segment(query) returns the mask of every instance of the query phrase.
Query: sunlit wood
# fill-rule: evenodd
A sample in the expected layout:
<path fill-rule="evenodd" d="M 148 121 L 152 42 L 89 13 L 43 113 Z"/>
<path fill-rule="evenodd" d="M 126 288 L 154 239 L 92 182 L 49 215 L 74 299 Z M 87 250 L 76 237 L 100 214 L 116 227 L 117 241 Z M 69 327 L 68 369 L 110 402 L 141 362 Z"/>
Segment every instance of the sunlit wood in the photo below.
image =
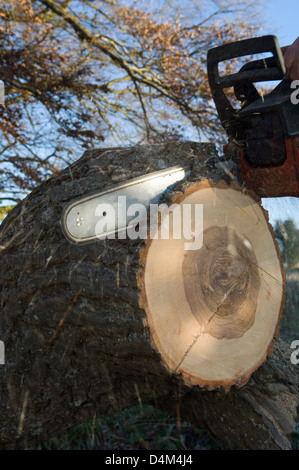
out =
<path fill-rule="evenodd" d="M 141 302 L 145 309 L 153 340 L 166 365 L 171 371 L 182 374 L 184 382 L 213 388 L 219 386 L 229 387 L 234 384 L 243 385 L 251 374 L 266 358 L 271 349 L 273 338 L 277 332 L 283 305 L 284 291 L 284 275 L 272 228 L 258 198 L 252 194 L 244 193 L 237 185 L 227 186 L 223 183 L 217 184 L 205 180 L 190 186 L 186 192 L 175 200 L 183 210 L 183 204 L 203 204 L 203 244 L 199 250 L 186 250 L 186 239 L 163 239 L 159 238 L 148 240 L 146 249 L 143 255 L 144 269 Z"/>

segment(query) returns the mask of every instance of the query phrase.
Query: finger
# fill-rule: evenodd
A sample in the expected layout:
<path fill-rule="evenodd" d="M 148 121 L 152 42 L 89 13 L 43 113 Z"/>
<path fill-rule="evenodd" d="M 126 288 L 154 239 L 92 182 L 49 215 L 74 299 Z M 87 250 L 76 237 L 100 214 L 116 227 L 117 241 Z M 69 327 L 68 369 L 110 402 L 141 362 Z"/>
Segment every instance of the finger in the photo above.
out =
<path fill-rule="evenodd" d="M 284 54 L 284 59 L 287 70 L 287 78 L 291 80 L 299 79 L 299 36 L 293 43 L 292 45 L 287 47 L 283 47 L 282 50 Z"/>
<path fill-rule="evenodd" d="M 292 46 L 289 45 L 287 46 L 282 46 L 281 49 L 282 54 L 284 55 L 288 48 Z"/>
<path fill-rule="evenodd" d="M 284 55 L 284 58 L 285 64 L 288 70 L 290 71 L 294 61 L 296 52 L 295 48 L 292 44 L 287 50 Z"/>
<path fill-rule="evenodd" d="M 299 42 L 298 44 L 294 46 L 293 44 L 292 48 L 292 52 L 291 50 L 292 55 L 290 55 L 291 63 L 292 64 L 288 65 L 287 60 L 289 60 L 285 58 L 286 65 L 288 69 L 289 73 L 289 79 L 292 80 L 299 80 Z"/>
<path fill-rule="evenodd" d="M 298 50 L 298 55 L 293 62 L 291 69 L 289 71 L 289 79 L 293 81 L 294 80 L 299 80 L 299 48 Z"/>

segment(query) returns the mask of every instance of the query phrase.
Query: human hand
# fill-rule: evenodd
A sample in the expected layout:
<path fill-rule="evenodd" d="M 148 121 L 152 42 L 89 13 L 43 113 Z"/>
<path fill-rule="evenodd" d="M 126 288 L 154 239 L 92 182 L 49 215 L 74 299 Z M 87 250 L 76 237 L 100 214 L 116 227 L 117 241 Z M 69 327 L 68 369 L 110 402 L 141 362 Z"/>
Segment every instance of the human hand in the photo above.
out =
<path fill-rule="evenodd" d="M 299 37 L 298 37 L 291 46 L 288 47 L 284 53 L 284 59 L 287 70 L 287 78 L 290 80 L 299 80 Z"/>

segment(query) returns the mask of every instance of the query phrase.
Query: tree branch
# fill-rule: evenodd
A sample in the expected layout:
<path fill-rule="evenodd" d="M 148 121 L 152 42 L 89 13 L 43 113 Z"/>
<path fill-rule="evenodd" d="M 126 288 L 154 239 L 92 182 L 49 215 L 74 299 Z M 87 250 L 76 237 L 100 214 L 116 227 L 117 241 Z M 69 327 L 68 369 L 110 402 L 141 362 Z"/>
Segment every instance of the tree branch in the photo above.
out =
<path fill-rule="evenodd" d="M 169 99 L 187 112 L 193 114 L 197 114 L 197 111 L 184 100 L 171 91 L 170 87 L 165 84 L 156 76 L 156 78 L 151 78 L 145 75 L 143 69 L 129 64 L 124 58 L 117 54 L 102 42 L 107 40 L 107 36 L 103 36 L 103 41 L 101 40 L 102 36 L 100 35 L 95 36 L 72 15 L 65 9 L 60 6 L 53 0 L 41 0 L 39 1 L 65 20 L 75 31 L 79 39 L 87 42 L 102 51 L 105 55 L 109 56 L 113 63 L 127 72 L 129 76 L 135 80 L 157 90 L 164 96 Z"/>

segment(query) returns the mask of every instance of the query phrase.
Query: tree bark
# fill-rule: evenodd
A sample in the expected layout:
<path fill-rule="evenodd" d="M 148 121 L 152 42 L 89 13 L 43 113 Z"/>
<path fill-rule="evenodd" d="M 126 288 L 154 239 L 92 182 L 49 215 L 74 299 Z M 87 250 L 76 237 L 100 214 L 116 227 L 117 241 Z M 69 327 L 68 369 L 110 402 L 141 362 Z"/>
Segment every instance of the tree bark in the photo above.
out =
<path fill-rule="evenodd" d="M 138 281 L 140 270 L 140 251 L 145 248 L 145 240 L 100 240 L 84 245 L 71 244 L 64 236 L 61 227 L 61 216 L 65 204 L 76 198 L 143 174 L 176 165 L 188 164 L 191 170 L 186 182 L 180 183 L 168 194 L 168 198 L 185 189 L 188 184 L 198 182 L 204 177 L 215 183 L 222 180 L 229 185 L 234 171 L 224 170 L 213 145 L 192 143 L 175 143 L 162 145 L 127 148 L 101 149 L 87 152 L 78 161 L 38 187 L 7 216 L 1 227 L 1 293 L 0 338 L 5 343 L 5 365 L 0 365 L 1 409 L 1 447 L 5 449 L 29 448 L 81 422 L 129 406 L 139 400 L 154 403 L 176 414 L 180 406 L 181 418 L 205 427 L 215 436 L 225 441 L 232 449 L 290 449 L 289 436 L 295 425 L 295 414 L 298 401 L 298 378 L 289 359 L 291 351 L 281 340 L 274 341 L 274 354 L 253 373 L 247 384 L 240 388 L 232 387 L 228 393 L 220 387 L 210 392 L 186 383 L 180 375 L 167 369 L 159 352 L 152 344 L 152 337 L 144 308 L 140 306 L 140 287 Z"/>

